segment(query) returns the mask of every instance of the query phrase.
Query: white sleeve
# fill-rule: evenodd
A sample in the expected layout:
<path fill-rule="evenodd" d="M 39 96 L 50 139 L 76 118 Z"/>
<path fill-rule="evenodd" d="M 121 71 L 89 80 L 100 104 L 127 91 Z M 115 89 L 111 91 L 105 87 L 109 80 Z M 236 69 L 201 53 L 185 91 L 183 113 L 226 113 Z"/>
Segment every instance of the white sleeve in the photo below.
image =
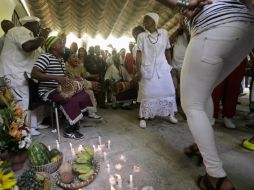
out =
<path fill-rule="evenodd" d="M 30 40 L 33 40 L 34 38 L 29 31 L 29 30 L 23 27 L 14 27 L 13 29 L 9 30 L 6 36 L 7 37 L 11 40 L 15 42 L 21 49 L 23 44 L 24 43 Z"/>

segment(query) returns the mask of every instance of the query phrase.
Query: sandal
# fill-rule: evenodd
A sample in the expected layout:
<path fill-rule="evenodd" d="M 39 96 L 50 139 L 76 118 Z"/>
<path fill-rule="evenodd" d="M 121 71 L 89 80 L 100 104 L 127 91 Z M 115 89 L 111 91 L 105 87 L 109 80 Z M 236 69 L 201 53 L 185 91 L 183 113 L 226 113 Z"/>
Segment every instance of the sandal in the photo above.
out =
<path fill-rule="evenodd" d="M 193 144 L 188 147 L 184 148 L 184 153 L 187 157 L 192 158 L 190 157 L 196 156 L 197 158 L 197 166 L 201 166 L 203 162 L 203 159 L 201 154 L 198 148 L 196 143 Z"/>
<path fill-rule="evenodd" d="M 214 188 L 210 180 L 209 179 L 208 175 L 207 174 L 203 176 L 199 176 L 197 180 L 197 186 L 202 190 L 220 190 L 222 186 L 222 185 L 227 178 L 227 177 L 218 178 L 217 182 L 216 183 L 216 187 Z M 233 188 L 229 189 L 230 190 L 235 190 L 234 186 Z M 200 186 L 202 185 L 205 187 Z"/>
<path fill-rule="evenodd" d="M 242 144 L 241 143 L 242 147 L 244 147 L 246 149 L 253 151 L 254 151 L 254 144 L 248 141 L 250 140 L 246 139 L 243 139 Z"/>

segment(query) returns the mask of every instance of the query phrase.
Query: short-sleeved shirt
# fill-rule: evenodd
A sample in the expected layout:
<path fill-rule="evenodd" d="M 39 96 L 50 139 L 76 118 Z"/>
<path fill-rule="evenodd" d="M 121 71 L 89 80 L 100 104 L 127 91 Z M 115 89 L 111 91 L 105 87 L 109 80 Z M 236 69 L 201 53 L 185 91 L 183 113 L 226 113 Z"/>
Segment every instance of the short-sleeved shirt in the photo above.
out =
<path fill-rule="evenodd" d="M 35 67 L 39 69 L 45 74 L 50 75 L 65 76 L 66 69 L 65 68 L 65 64 L 63 58 L 58 58 L 54 56 L 55 55 L 48 53 L 44 53 L 46 54 L 43 54 L 39 57 L 34 66 Z M 40 96 L 42 96 L 46 93 L 56 88 L 58 84 L 58 82 L 54 80 L 50 80 L 52 81 L 40 81 L 39 83 L 39 87 L 38 92 Z"/>
<path fill-rule="evenodd" d="M 11 29 L 10 29 L 6 35 L 5 40 L 0 58 L 2 63 L 3 73 L 4 75 L 13 74 L 21 76 L 24 76 L 24 72 L 31 72 L 32 69 L 35 62 L 39 56 L 42 52 L 42 51 L 41 47 L 31 52 L 25 52 L 22 48 L 22 44 L 23 44 L 28 41 L 31 40 L 35 39 L 33 34 L 31 31 L 24 27 L 15 27 Z"/>

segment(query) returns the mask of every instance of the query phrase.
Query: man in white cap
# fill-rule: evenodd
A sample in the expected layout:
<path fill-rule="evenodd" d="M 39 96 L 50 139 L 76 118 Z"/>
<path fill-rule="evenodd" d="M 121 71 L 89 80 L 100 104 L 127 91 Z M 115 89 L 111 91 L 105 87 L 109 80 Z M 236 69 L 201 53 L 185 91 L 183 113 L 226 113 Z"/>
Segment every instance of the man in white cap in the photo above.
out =
<path fill-rule="evenodd" d="M 3 65 L 2 65 L 5 84 L 12 89 L 14 97 L 19 103 L 24 110 L 28 110 L 29 100 L 29 91 L 27 82 L 24 76 L 24 72 L 31 73 L 32 68 L 35 62 L 39 56 L 42 52 L 41 46 L 42 46 L 50 31 L 49 29 L 40 29 L 40 19 L 36 17 L 32 16 L 27 16 L 20 19 L 20 23 L 24 26 L 19 27 L 15 27 L 9 30 L 7 34 L 0 58 Z M 31 135 L 38 135 L 41 133 L 32 128 L 31 129 Z M 31 127 L 36 127 L 35 125 Z"/>

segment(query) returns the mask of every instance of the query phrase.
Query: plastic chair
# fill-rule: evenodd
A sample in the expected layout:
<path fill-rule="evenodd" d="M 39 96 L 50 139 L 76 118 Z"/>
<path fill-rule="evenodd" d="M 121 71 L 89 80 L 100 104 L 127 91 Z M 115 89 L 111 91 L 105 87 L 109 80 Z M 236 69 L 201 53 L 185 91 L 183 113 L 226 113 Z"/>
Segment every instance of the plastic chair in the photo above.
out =
<path fill-rule="evenodd" d="M 55 114 L 56 126 L 58 137 L 58 139 L 59 143 L 61 139 L 60 134 L 59 119 L 58 114 L 58 110 L 57 106 L 55 102 L 49 102 L 42 101 L 38 94 L 38 82 L 34 82 L 36 81 L 32 79 L 29 73 L 25 72 L 24 74 L 26 81 L 27 79 L 29 90 L 29 110 L 33 110 L 40 106 L 41 105 L 49 105 L 51 108 L 51 117 L 52 127 L 54 124 L 54 112 Z"/>

